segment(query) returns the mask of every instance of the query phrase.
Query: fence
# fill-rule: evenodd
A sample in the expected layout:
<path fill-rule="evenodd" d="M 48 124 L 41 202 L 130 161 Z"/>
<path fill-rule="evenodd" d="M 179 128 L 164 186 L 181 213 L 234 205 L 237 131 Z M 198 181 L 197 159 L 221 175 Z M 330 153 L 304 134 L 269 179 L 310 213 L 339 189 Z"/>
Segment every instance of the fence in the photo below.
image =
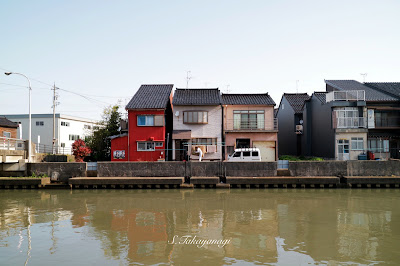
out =
<path fill-rule="evenodd" d="M 227 119 L 226 124 L 226 130 L 243 130 L 245 131 L 250 130 L 254 131 L 261 130 L 278 130 L 278 120 L 279 119 L 275 118 L 272 120 L 265 121 L 263 116 L 262 115 L 262 119 L 253 118 L 243 119 Z"/>
<path fill-rule="evenodd" d="M 54 147 L 51 145 L 42 144 L 38 143 L 40 144 L 36 144 L 36 153 L 44 153 L 57 154 L 70 155 L 72 154 L 72 150 L 70 147 L 54 146 Z"/>
<path fill-rule="evenodd" d="M 0 137 L 0 150 L 25 150 L 25 140 L 17 139 L 12 138 Z"/>
<path fill-rule="evenodd" d="M 347 91 L 334 91 L 327 93 L 326 98 L 326 102 L 335 101 L 365 101 L 365 91 L 363 90 L 349 90 Z"/>

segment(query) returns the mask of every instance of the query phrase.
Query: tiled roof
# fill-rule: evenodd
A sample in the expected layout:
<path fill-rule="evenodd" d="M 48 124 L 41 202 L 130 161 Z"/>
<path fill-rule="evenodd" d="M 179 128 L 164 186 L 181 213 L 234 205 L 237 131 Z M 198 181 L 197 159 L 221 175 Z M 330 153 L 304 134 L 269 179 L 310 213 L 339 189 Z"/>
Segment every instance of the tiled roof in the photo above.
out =
<path fill-rule="evenodd" d="M 5 117 L 0 117 L 0 127 L 14 128 L 18 128 L 18 123 L 15 123 L 9 120 Z"/>
<path fill-rule="evenodd" d="M 177 88 L 174 95 L 173 100 L 173 105 L 221 105 L 221 99 L 220 92 L 218 88 L 212 89 L 179 89 Z"/>
<path fill-rule="evenodd" d="M 400 82 L 367 82 L 369 83 L 364 83 L 366 86 L 371 87 L 375 89 L 377 89 L 392 96 L 400 98 Z"/>
<path fill-rule="evenodd" d="M 304 105 L 304 102 L 310 98 L 310 96 L 306 93 L 294 93 L 292 94 L 288 93 L 284 93 L 283 98 L 284 96 L 292 107 L 296 114 L 297 113 L 302 113 Z"/>
<path fill-rule="evenodd" d="M 324 104 L 326 103 L 326 96 L 327 92 L 314 92 L 313 95 Z"/>
<path fill-rule="evenodd" d="M 271 97 L 270 97 L 267 92 L 266 94 L 222 94 L 222 103 L 228 105 L 275 105 L 275 103 Z"/>
<path fill-rule="evenodd" d="M 375 101 L 398 101 L 398 99 L 394 97 L 384 93 L 378 90 L 371 87 L 366 86 L 363 84 L 354 80 L 325 80 L 325 83 L 339 90 L 364 90 L 365 92 L 365 98 L 367 102 L 370 101 L 374 102 Z"/>
<path fill-rule="evenodd" d="M 141 86 L 135 94 L 127 105 L 125 109 L 163 109 L 167 107 L 168 101 L 174 84 L 156 84 L 150 85 L 146 84 Z"/>

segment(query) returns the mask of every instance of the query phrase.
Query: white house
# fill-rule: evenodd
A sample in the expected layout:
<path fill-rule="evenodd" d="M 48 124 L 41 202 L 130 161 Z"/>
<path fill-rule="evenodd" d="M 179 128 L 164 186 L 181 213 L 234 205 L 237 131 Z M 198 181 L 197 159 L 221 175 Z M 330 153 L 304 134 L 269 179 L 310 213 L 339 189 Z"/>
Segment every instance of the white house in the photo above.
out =
<path fill-rule="evenodd" d="M 197 148 L 201 148 L 203 155 L 203 160 L 222 160 L 222 112 L 221 97 L 219 89 L 176 89 L 173 99 L 173 148 L 175 152 L 173 154 L 173 160 L 185 160 L 190 159 L 195 160 L 199 159 Z"/>
<path fill-rule="evenodd" d="M 93 129 L 95 129 L 99 126 L 98 121 L 95 120 L 77 117 L 61 114 L 55 114 L 55 140 L 56 152 L 66 154 L 71 154 L 72 143 L 78 139 L 84 139 L 92 134 Z M 32 114 L 32 142 L 36 144 L 37 152 L 50 153 L 52 152 L 53 133 L 53 114 Z M 18 132 L 18 138 L 23 139 L 28 139 L 29 121 L 28 114 L 16 114 L 14 115 L 3 115 L 8 119 L 19 124 L 21 128 Z"/>

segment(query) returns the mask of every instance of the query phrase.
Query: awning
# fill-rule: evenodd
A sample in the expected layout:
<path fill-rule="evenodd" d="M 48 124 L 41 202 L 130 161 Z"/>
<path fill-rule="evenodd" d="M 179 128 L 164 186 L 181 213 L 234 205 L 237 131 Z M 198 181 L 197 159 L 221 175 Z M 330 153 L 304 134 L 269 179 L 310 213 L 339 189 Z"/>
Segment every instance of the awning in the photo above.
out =
<path fill-rule="evenodd" d="M 191 139 L 191 130 L 173 130 L 172 139 Z"/>

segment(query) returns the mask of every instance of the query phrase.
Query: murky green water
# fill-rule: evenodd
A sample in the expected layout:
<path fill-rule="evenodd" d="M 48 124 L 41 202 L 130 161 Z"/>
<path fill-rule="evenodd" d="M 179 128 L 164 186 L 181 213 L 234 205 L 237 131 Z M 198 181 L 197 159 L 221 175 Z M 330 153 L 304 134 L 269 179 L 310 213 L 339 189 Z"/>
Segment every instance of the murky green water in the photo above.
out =
<path fill-rule="evenodd" d="M 282 190 L 237 190 L 73 190 L 46 191 L 42 190 L 0 190 L 0 265 L 145 265 L 251 265 L 358 264 L 387 264 L 400 265 L 400 191 L 393 189 L 355 190 Z M 220 241 L 220 246 L 212 243 L 199 248 L 195 243 L 199 240 Z M 230 242 L 222 247 L 223 240 Z"/>

